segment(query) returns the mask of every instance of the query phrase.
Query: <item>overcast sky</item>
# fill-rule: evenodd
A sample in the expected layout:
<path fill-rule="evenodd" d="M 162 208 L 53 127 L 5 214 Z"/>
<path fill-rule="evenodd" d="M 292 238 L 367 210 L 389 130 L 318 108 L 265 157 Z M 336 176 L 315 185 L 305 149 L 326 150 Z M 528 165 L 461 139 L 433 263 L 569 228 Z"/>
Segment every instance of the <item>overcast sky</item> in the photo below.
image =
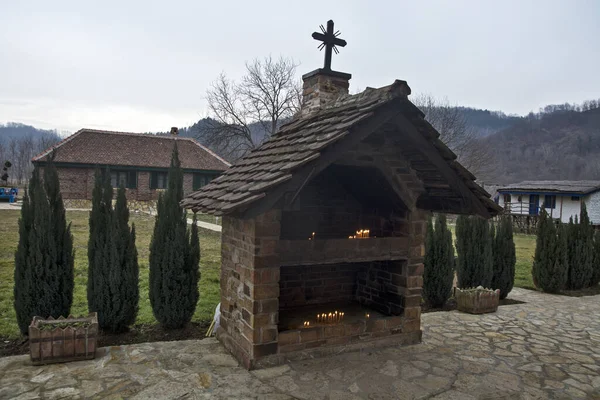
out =
<path fill-rule="evenodd" d="M 43 128 L 74 131 L 82 127 L 128 131 L 164 131 L 173 126 L 187 126 L 207 115 L 205 90 L 222 70 L 233 79 L 241 77 L 246 61 L 267 55 L 292 57 L 300 63 L 299 76 L 321 66 L 323 54 L 317 50 L 318 44 L 310 34 L 331 18 L 349 44 L 332 60 L 334 69 L 352 74 L 351 91 L 390 84 L 395 79 L 407 80 L 414 93 L 428 93 L 456 104 L 522 114 L 551 103 L 578 102 L 600 96 L 600 0 L 548 1 L 382 1 L 346 0 L 337 2 L 311 1 L 291 2 L 287 1 L 113 0 L 96 1 L 0 0 L 0 122 L 17 121 Z"/>

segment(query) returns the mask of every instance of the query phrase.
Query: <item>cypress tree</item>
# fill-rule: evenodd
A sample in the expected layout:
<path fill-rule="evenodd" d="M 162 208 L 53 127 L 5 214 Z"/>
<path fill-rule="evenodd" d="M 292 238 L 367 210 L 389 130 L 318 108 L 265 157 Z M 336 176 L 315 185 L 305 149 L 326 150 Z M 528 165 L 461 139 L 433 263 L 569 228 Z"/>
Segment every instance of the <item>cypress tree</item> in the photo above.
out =
<path fill-rule="evenodd" d="M 113 190 L 108 173 L 104 174 L 97 172 L 92 199 L 92 210 L 90 214 L 90 238 L 88 244 L 88 310 L 97 312 L 99 325 L 103 329 L 115 332 L 121 332 L 134 323 L 137 312 L 139 295 L 137 251 L 135 247 L 135 227 L 129 228 L 129 213 L 126 200 L 124 186 L 118 189 L 115 210 L 112 206 Z"/>
<path fill-rule="evenodd" d="M 74 259 L 73 240 L 69 225 L 66 221 L 66 214 L 60 191 L 58 175 L 53 162 L 54 152 L 44 168 L 43 183 L 40 174 L 39 166 L 34 167 L 28 190 L 24 195 L 19 224 L 19 241 L 15 257 L 14 288 L 14 305 L 20 331 L 24 334 L 28 334 L 28 326 L 34 316 L 51 317 L 68 316 L 72 302 L 74 281 L 73 272 Z"/>
<path fill-rule="evenodd" d="M 116 321 L 113 325 L 113 330 L 123 329 L 133 324 L 137 316 L 139 297 L 139 276 L 138 255 L 135 243 L 136 237 L 135 224 L 131 223 L 131 228 L 129 228 L 129 210 L 127 204 L 125 188 L 121 185 L 117 192 L 117 197 L 114 212 L 116 237 L 118 238 L 117 245 L 117 249 L 119 257 L 119 264 L 116 271 L 112 271 L 117 274 L 118 296 L 122 300 L 120 306 L 117 310 L 117 316 Z"/>
<path fill-rule="evenodd" d="M 600 282 L 600 230 L 595 232 L 594 241 L 594 262 L 592 280 L 590 286 L 597 286 Z"/>
<path fill-rule="evenodd" d="M 108 169 L 103 173 L 97 169 L 95 175 L 94 187 L 92 193 L 92 207 L 89 218 L 89 227 L 90 231 L 88 243 L 88 271 L 87 292 L 88 308 L 90 312 L 99 312 L 99 321 L 102 317 L 103 304 L 111 299 L 104 300 L 104 290 L 107 284 L 106 272 L 108 268 L 109 260 L 106 259 L 106 248 L 108 239 L 110 235 L 110 226 L 112 210 L 112 205 L 113 189 L 110 180 L 110 175 Z"/>
<path fill-rule="evenodd" d="M 457 247 L 458 259 L 457 268 L 458 286 L 462 288 L 482 286 L 489 287 L 493 276 L 493 263 L 491 230 L 487 220 L 477 217 L 468 217 L 460 216 L 457 221 L 457 227 L 456 231 L 457 239 Z"/>
<path fill-rule="evenodd" d="M 574 224 L 570 219 L 568 244 L 569 250 L 569 271 L 568 275 L 567 288 L 571 290 L 576 290 L 581 289 L 590 285 L 592 281 L 594 273 L 593 269 L 594 255 L 593 228 L 590 223 L 585 203 L 581 202 L 581 218 L 578 224 L 576 215 Z"/>
<path fill-rule="evenodd" d="M 568 229 L 561 224 L 557 228 L 551 218 L 549 218 L 545 209 L 542 209 L 538 223 L 538 233 L 536 241 L 536 247 L 532 271 L 533 280 L 536 287 L 550 293 L 556 293 L 564 288 L 566 282 L 568 270 L 568 254 L 567 247 Z"/>
<path fill-rule="evenodd" d="M 467 287 L 466 285 L 472 281 L 472 277 L 470 276 L 470 272 L 467 268 L 468 263 L 467 259 L 470 254 L 468 244 L 470 237 L 471 228 L 470 227 L 471 220 L 466 216 L 460 216 L 457 218 L 456 229 L 456 239 L 457 261 L 456 269 L 457 275 L 457 285 L 462 288 Z"/>
<path fill-rule="evenodd" d="M 425 300 L 433 307 L 439 307 L 443 306 L 450 296 L 454 277 L 454 257 L 452 243 L 452 235 L 450 231 L 447 227 L 446 216 L 441 213 L 436 219 L 435 230 L 431 219 L 429 217 L 426 236 L 426 250 L 424 262 L 425 266 L 423 278 L 423 292 Z"/>
<path fill-rule="evenodd" d="M 504 300 L 513 287 L 515 274 L 516 254 L 513 236 L 513 230 L 512 223 L 509 217 L 502 217 L 499 221 L 493 243 L 493 257 L 494 261 L 493 266 L 493 277 L 491 287 L 494 289 L 500 289 L 500 298 Z"/>
<path fill-rule="evenodd" d="M 199 296 L 198 288 L 200 251 L 195 215 L 191 229 L 187 229 L 187 221 L 186 212 L 180 205 L 183 195 L 183 176 L 178 155 L 176 143 L 173 150 L 168 177 L 168 186 L 166 192 L 160 195 L 157 206 L 157 213 L 154 230 L 150 245 L 149 266 L 150 278 L 149 296 L 154 315 L 161 325 L 167 328 L 181 328 L 190 321 L 194 313 Z"/>

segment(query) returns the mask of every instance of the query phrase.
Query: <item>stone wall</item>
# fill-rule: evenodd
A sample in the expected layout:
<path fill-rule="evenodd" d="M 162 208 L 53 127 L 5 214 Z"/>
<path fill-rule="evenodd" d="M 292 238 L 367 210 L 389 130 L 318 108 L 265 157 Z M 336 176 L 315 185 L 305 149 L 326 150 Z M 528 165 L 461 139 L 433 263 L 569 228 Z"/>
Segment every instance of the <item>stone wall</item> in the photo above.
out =
<path fill-rule="evenodd" d="M 280 267 L 281 210 L 272 210 L 257 217 L 245 220 L 227 216 L 223 217 L 221 283 L 221 325 L 217 332 L 217 337 L 247 369 L 279 364 L 288 360 L 382 345 L 417 343 L 421 339 L 420 310 L 426 213 L 417 211 L 389 221 L 398 235 L 403 245 L 403 259 L 363 264 L 358 268 L 354 264 Z M 349 299 L 354 282 L 363 277 L 359 299 L 364 304 L 392 315 L 367 321 L 331 326 L 320 326 L 279 332 L 279 308 L 300 306 L 304 304 L 316 304 L 316 299 L 331 301 Z M 304 292 L 293 289 L 299 285 L 304 287 Z M 333 293 L 330 298 L 326 291 Z"/>
<path fill-rule="evenodd" d="M 363 305 L 374 309 L 386 315 L 401 315 L 403 311 L 402 298 L 404 288 L 402 285 L 402 275 L 406 268 L 406 262 L 402 261 L 377 261 L 369 263 L 367 267 L 360 270 L 357 279 L 356 299 Z"/>
<path fill-rule="evenodd" d="M 217 332 L 217 337 L 247 369 L 254 367 L 255 360 L 278 352 L 278 331 L 279 289 L 280 271 L 277 250 L 277 243 L 279 239 L 281 215 L 280 210 L 272 210 L 255 218 L 243 220 L 227 216 L 223 217 L 222 225 L 221 296 L 221 325 Z"/>
<path fill-rule="evenodd" d="M 352 264 L 321 265 L 303 266 L 281 267 L 280 280 L 280 309 L 292 308 L 316 304 L 344 302 L 349 303 L 354 300 L 357 280 L 359 270 L 365 269 L 366 265 L 360 263 Z"/>

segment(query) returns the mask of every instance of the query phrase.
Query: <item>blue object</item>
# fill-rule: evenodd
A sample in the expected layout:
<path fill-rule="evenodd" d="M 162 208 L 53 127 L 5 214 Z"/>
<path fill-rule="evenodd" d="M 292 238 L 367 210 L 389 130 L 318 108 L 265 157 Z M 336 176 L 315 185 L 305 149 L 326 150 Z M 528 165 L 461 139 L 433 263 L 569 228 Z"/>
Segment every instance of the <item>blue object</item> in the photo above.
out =
<path fill-rule="evenodd" d="M 18 188 L 4 188 L 0 187 L 0 200 L 6 199 L 10 202 L 8 203 L 13 203 L 17 200 L 18 192 Z"/>

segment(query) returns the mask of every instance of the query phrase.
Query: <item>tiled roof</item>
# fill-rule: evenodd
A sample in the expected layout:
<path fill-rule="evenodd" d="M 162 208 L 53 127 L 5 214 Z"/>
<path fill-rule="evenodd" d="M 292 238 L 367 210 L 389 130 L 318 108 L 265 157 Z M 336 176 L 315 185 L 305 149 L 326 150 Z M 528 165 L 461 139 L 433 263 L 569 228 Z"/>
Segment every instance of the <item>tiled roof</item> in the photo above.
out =
<path fill-rule="evenodd" d="M 585 194 L 599 190 L 600 190 L 600 181 L 525 181 L 518 183 L 505 186 L 498 189 L 498 192 L 523 191 L 545 192 L 568 193 L 576 193 Z"/>
<path fill-rule="evenodd" d="M 186 169 L 222 171 L 226 169 L 230 164 L 192 138 L 108 131 L 88 129 L 81 129 L 75 133 L 32 159 L 33 162 L 45 161 L 52 151 L 56 149 L 55 163 L 111 165 L 165 168 L 169 167 L 174 143 L 176 139 L 182 168 Z"/>
<path fill-rule="evenodd" d="M 298 118 L 281 127 L 273 137 L 244 157 L 202 189 L 191 194 L 181 202 L 184 207 L 199 211 L 220 215 L 242 210 L 263 198 L 273 189 L 290 181 L 300 168 L 319 159 L 329 146 L 352 135 L 353 129 L 374 119 L 385 109 L 394 110 L 397 114 L 404 113 L 447 162 L 450 167 L 468 187 L 469 195 L 473 194 L 491 215 L 496 214 L 500 208 L 489 198 L 489 194 L 474 182 L 475 177 L 456 161 L 456 156 L 437 138 L 439 134 L 422 118 L 423 114 L 407 99 L 410 89 L 405 81 L 395 81 L 392 85 L 378 89 L 368 88 L 360 94 L 343 96 L 325 108 Z"/>

